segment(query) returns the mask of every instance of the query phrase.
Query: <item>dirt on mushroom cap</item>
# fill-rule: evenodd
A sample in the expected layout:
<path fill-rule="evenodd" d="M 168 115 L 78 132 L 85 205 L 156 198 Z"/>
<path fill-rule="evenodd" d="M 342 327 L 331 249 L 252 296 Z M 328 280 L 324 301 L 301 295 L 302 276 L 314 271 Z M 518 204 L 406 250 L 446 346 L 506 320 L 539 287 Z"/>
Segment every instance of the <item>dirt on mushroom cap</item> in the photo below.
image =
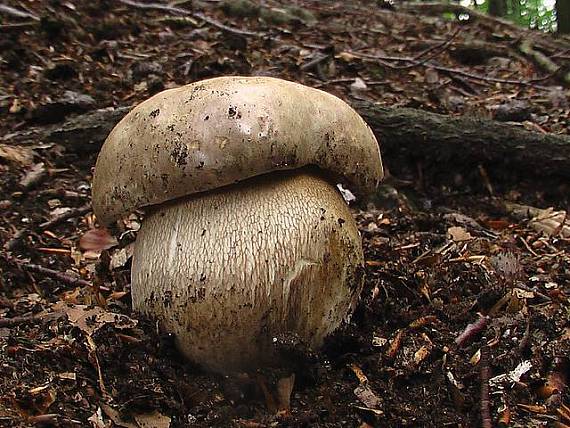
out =
<path fill-rule="evenodd" d="M 139 105 L 118 124 L 108 137 L 98 157 L 93 184 L 93 207 L 100 221 L 108 224 L 135 209 L 195 193 L 207 191 L 276 170 L 293 169 L 315 164 L 340 182 L 345 182 L 358 193 L 365 193 L 374 189 L 384 175 L 378 144 L 371 130 L 357 113 L 343 101 L 328 93 L 284 80 L 266 77 L 222 77 L 202 81 L 162 92 Z"/>

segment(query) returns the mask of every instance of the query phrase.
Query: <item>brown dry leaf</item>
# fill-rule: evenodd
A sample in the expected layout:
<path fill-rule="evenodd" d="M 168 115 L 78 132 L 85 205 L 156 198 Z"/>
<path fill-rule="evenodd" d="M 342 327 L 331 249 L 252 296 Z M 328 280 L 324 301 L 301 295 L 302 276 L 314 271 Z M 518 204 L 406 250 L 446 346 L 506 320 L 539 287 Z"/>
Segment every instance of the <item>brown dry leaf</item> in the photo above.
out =
<path fill-rule="evenodd" d="M 70 322 L 88 335 L 91 335 L 106 324 L 113 324 L 115 328 L 123 329 L 126 328 L 133 328 L 137 325 L 137 321 L 121 314 L 106 311 L 99 307 L 90 308 L 85 305 L 68 305 L 61 302 L 54 305 L 54 309 L 63 311 L 67 315 Z"/>
<path fill-rule="evenodd" d="M 113 421 L 113 423 L 119 427 L 126 428 L 140 428 L 137 424 L 131 422 L 127 422 L 122 419 L 118 411 L 110 406 L 106 404 L 101 404 L 101 408 L 106 415 Z"/>
<path fill-rule="evenodd" d="M 551 236 L 560 234 L 563 238 L 570 238 L 570 220 L 567 215 L 566 211 L 554 211 L 552 207 L 547 209 L 541 210 L 533 219 L 529 221 L 529 225 L 535 230 L 543 233 L 547 236 Z"/>
<path fill-rule="evenodd" d="M 82 289 L 78 287 L 71 291 L 66 291 L 61 295 L 62 300 L 66 302 L 66 303 L 75 304 L 79 304 L 80 302 L 80 298 L 82 295 Z"/>
<path fill-rule="evenodd" d="M 83 251 L 98 252 L 108 249 L 119 244 L 113 236 L 112 237 L 106 229 L 100 228 L 98 229 L 91 229 L 84 234 L 80 239 L 79 246 Z"/>
<path fill-rule="evenodd" d="M 430 347 L 425 345 L 422 345 L 414 354 L 414 363 L 418 364 L 425 360 L 430 354 Z"/>
<path fill-rule="evenodd" d="M 64 373 L 59 373 L 57 376 L 58 378 L 67 380 L 71 380 L 75 381 L 77 378 L 76 374 L 73 372 L 62 372 Z"/>
<path fill-rule="evenodd" d="M 107 303 L 113 300 L 119 300 L 123 298 L 125 296 L 129 294 L 129 292 L 127 291 L 114 291 L 109 295 L 107 299 Z"/>
<path fill-rule="evenodd" d="M 398 329 L 394 337 L 390 342 L 390 344 L 388 348 L 385 352 L 386 357 L 390 359 L 390 360 L 394 359 L 400 349 L 402 341 L 404 338 L 406 331 L 405 329 Z"/>
<path fill-rule="evenodd" d="M 134 418 L 140 428 L 169 428 L 171 423 L 171 418 L 167 416 L 163 415 L 157 411 L 153 412 L 153 413 L 134 415 Z"/>
<path fill-rule="evenodd" d="M 27 147 L 17 146 L 13 146 L 2 144 L 0 144 L 0 158 L 10 162 L 15 162 L 25 166 L 31 165 L 33 161 L 33 157 L 34 153 L 33 150 Z"/>
<path fill-rule="evenodd" d="M 102 416 L 101 408 L 97 408 L 99 409 L 95 412 L 87 419 L 90 423 L 93 428 L 108 428 L 103 419 L 103 414 Z"/>
<path fill-rule="evenodd" d="M 473 236 L 462 227 L 457 226 L 453 226 L 449 228 L 448 228 L 447 232 L 453 241 L 458 242 L 465 241 L 473 239 Z"/>

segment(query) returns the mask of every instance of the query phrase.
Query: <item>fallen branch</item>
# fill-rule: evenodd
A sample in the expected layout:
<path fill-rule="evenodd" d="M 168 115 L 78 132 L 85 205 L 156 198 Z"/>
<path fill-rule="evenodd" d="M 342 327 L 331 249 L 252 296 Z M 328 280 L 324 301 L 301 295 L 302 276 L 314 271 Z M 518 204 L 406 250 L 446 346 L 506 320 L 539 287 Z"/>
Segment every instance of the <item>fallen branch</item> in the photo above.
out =
<path fill-rule="evenodd" d="M 542 69 L 547 72 L 553 75 L 558 77 L 561 81 L 567 85 L 570 85 L 570 71 L 563 71 L 562 67 L 561 67 L 556 64 L 548 57 L 541 52 L 534 49 L 531 41 L 525 38 L 519 45 L 519 49 L 521 53 L 530 58 Z"/>
<path fill-rule="evenodd" d="M 473 117 L 453 117 L 410 108 L 398 108 L 382 107 L 371 102 L 355 101 L 353 105 L 372 127 L 380 141 L 384 156 L 391 167 L 417 161 L 438 166 L 445 162 L 449 173 L 462 173 L 469 168 L 476 170 L 482 164 L 489 174 L 495 171 L 524 171 L 525 175 L 545 177 L 570 177 L 570 170 L 567 166 L 570 161 L 570 136 L 533 132 L 513 124 Z M 10 143 L 31 144 L 40 139 L 44 141 L 56 141 L 70 151 L 81 153 L 98 151 L 110 131 L 131 108 L 124 107 L 118 109 L 92 112 L 76 117 L 55 128 L 44 130 L 37 128 L 33 136 L 26 133 L 8 136 Z M 51 227 L 46 221 L 41 227 Z M 496 181 L 501 177 L 493 177 Z"/>
<path fill-rule="evenodd" d="M 16 132 L 4 135 L 1 140 L 13 144 L 37 144 L 38 140 L 57 143 L 76 153 L 90 153 L 97 152 L 111 130 L 118 122 L 132 107 L 127 106 L 123 107 L 99 109 L 73 117 L 61 124 L 39 127 L 31 127 L 24 131 Z"/>
<path fill-rule="evenodd" d="M 378 106 L 373 103 L 360 101 L 352 104 L 373 129 L 381 144 L 383 155 L 391 167 L 414 163 L 418 161 L 432 165 L 439 170 L 443 164 L 452 169 L 452 173 L 462 173 L 469 169 L 478 173 L 477 167 L 483 164 L 488 172 L 524 171 L 525 176 L 570 178 L 570 136 L 531 132 L 519 126 L 476 117 L 452 117 L 410 108 L 391 108 Z"/>
<path fill-rule="evenodd" d="M 246 30 L 241 30 L 237 28 L 228 26 L 217 21 L 199 12 L 192 12 L 182 8 L 165 4 L 155 3 L 142 3 L 131 0 L 118 0 L 122 3 L 129 6 L 142 9 L 153 10 L 159 10 L 179 15 L 190 16 L 201 20 L 217 28 L 227 32 L 243 36 L 253 36 L 260 37 L 264 34 Z"/>

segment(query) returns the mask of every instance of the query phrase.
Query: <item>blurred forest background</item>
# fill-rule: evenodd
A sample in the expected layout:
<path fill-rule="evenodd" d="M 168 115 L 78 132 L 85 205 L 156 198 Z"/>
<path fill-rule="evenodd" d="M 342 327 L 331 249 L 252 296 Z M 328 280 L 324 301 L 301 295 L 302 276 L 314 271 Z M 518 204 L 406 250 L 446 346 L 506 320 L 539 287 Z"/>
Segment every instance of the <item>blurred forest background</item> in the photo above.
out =
<path fill-rule="evenodd" d="M 570 0 L 461 0 L 460 4 L 494 16 L 507 19 L 521 26 L 544 31 L 557 31 L 562 34 L 566 34 L 570 33 Z"/>

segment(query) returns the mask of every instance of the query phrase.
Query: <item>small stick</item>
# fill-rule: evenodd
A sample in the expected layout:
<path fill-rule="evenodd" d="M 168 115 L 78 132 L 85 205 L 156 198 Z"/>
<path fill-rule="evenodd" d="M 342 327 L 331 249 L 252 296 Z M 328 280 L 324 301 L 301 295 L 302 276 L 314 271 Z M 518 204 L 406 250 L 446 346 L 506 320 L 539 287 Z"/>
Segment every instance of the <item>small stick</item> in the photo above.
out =
<path fill-rule="evenodd" d="M 0 13 L 10 15 L 14 17 L 26 19 L 27 18 L 32 19 L 36 21 L 40 21 L 39 17 L 29 12 L 20 10 L 10 6 L 2 4 L 0 4 Z"/>
<path fill-rule="evenodd" d="M 255 32 L 237 29 L 233 27 L 227 26 L 199 12 L 191 12 L 185 9 L 160 3 L 142 3 L 132 0 L 118 0 L 123 4 L 137 8 L 155 10 L 159 10 L 180 15 L 191 16 L 200 19 L 209 24 L 219 29 L 235 34 L 245 36 L 262 36 L 263 34 Z"/>
<path fill-rule="evenodd" d="M 21 262 L 16 260 L 15 263 L 17 265 L 22 269 L 30 272 L 39 274 L 44 276 L 61 282 L 65 284 L 73 287 L 77 286 L 86 287 L 94 287 L 91 283 L 76 276 L 53 270 L 39 265 L 28 263 Z"/>
<path fill-rule="evenodd" d="M 430 67 L 436 70 L 451 74 L 455 74 L 475 80 L 496 83 L 500 83 L 524 86 L 532 86 L 539 89 L 548 89 L 535 83 L 551 78 L 554 75 L 549 75 L 539 78 L 524 80 L 505 79 L 486 76 L 475 74 L 461 70 L 443 66 L 429 61 L 422 63 L 410 57 L 400 57 L 365 54 L 352 51 L 347 52 L 359 58 L 379 61 L 383 65 L 392 69 L 396 69 L 399 67 L 387 61 L 406 62 L 420 66 Z"/>
<path fill-rule="evenodd" d="M 59 223 L 71 218 L 85 214 L 91 210 L 91 204 L 89 203 L 80 207 L 72 209 L 50 220 L 39 225 L 40 230 L 45 230 L 50 228 L 55 225 L 59 224 Z"/>
<path fill-rule="evenodd" d="M 0 327 L 12 327 L 23 324 L 32 324 L 37 323 L 50 318 L 59 314 L 55 313 L 45 313 L 41 314 L 37 314 L 29 316 L 18 316 L 10 318 L 0 318 Z"/>
<path fill-rule="evenodd" d="M 492 420 L 490 408 L 489 383 L 490 376 L 489 357 L 489 351 L 488 347 L 485 343 L 481 348 L 480 367 L 481 393 L 480 401 L 481 423 L 482 428 L 492 428 Z"/>
<path fill-rule="evenodd" d="M 74 275 L 69 274 L 57 271 L 38 265 L 21 261 L 10 256 L 4 255 L 6 261 L 17 266 L 23 270 L 30 272 L 39 274 L 63 283 L 70 286 L 75 287 L 79 286 L 82 287 L 88 287 L 92 288 L 94 287 L 92 283 Z M 106 287 L 101 286 L 97 288 L 106 291 L 110 290 Z"/>
<path fill-rule="evenodd" d="M 41 230 L 45 230 L 50 228 L 70 218 L 77 216 L 83 215 L 91 210 L 91 204 L 86 204 L 82 206 L 70 210 L 46 222 L 40 224 L 38 227 Z M 18 231 L 5 243 L 4 248 L 5 250 L 10 251 L 14 250 L 23 237 L 29 232 L 26 228 Z"/>
<path fill-rule="evenodd" d="M 473 323 L 467 325 L 467 326 L 459 336 L 455 339 L 455 343 L 456 343 L 458 347 L 462 347 L 472 340 L 473 337 L 485 329 L 489 321 L 489 317 L 481 315 L 479 319 Z"/>

